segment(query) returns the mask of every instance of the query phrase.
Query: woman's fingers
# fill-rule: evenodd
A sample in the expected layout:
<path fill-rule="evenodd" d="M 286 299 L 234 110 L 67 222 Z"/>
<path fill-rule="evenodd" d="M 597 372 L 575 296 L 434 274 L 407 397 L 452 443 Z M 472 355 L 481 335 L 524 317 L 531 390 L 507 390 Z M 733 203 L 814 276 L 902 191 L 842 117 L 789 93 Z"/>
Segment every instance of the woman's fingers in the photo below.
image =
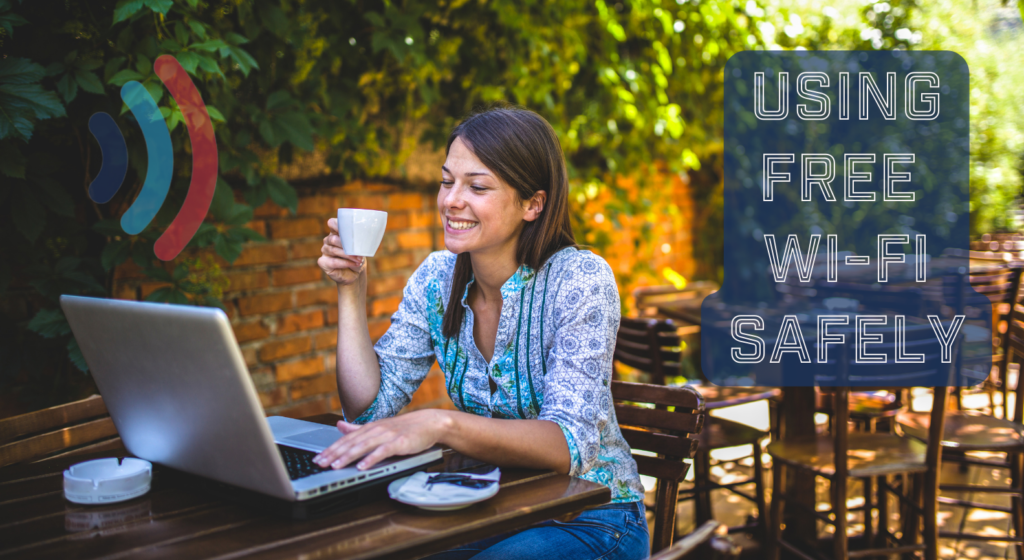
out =
<path fill-rule="evenodd" d="M 337 218 L 330 218 L 327 223 L 329 229 L 335 234 L 339 233 L 338 232 Z"/>

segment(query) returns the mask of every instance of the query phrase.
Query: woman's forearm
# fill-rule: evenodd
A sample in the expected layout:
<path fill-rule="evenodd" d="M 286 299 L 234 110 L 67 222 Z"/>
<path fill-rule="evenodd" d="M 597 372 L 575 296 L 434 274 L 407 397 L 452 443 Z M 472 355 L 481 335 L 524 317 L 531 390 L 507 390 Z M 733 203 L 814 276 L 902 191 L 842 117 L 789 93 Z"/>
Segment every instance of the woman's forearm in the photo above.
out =
<path fill-rule="evenodd" d="M 365 275 L 357 282 L 348 286 L 338 285 L 338 332 L 336 372 L 340 399 L 346 417 L 351 420 L 359 416 L 372 404 L 378 393 L 380 385 L 380 372 L 379 363 L 369 335 L 366 311 L 366 284 Z"/>
<path fill-rule="evenodd" d="M 546 420 L 500 419 L 483 417 L 458 411 L 438 410 L 441 428 L 438 441 L 465 455 L 499 466 L 551 469 L 566 475 L 570 470 L 570 455 L 564 434 L 556 423 Z"/>

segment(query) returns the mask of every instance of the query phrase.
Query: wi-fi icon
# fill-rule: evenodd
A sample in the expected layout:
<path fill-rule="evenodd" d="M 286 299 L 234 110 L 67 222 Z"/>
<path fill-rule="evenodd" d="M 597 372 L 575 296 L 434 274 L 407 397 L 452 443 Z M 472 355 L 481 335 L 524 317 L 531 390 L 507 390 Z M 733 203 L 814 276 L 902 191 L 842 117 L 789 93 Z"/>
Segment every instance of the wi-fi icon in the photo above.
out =
<path fill-rule="evenodd" d="M 215 190 L 218 171 L 218 156 L 212 121 L 199 93 L 186 71 L 172 55 L 162 55 L 154 63 L 154 71 L 168 89 L 181 111 L 191 141 L 193 161 L 191 182 L 183 205 L 174 219 L 154 245 L 154 252 L 159 259 L 166 261 L 174 259 L 193 237 L 208 212 Z M 138 122 L 143 134 L 148 154 L 148 172 L 140 193 L 121 219 L 122 229 L 129 234 L 138 234 L 151 222 L 164 202 L 171 183 L 173 167 L 173 153 L 168 128 L 155 101 L 142 84 L 132 80 L 124 84 L 121 91 L 122 98 Z M 101 169 L 89 187 L 89 198 L 98 203 L 107 203 L 120 189 L 127 171 L 128 156 L 125 138 L 112 117 L 108 113 L 98 112 L 89 119 L 89 130 L 100 145 L 102 160 Z"/>

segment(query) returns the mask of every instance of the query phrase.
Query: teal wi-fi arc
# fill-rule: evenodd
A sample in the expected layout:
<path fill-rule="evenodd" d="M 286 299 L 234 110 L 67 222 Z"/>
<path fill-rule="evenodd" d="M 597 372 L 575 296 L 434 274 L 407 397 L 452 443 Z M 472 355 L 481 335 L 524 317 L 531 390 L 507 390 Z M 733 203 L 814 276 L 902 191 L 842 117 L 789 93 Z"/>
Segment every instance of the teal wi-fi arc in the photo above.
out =
<path fill-rule="evenodd" d="M 212 121 L 199 93 L 186 71 L 173 56 L 163 55 L 154 61 L 154 70 L 180 108 L 192 144 L 193 174 L 185 201 L 175 218 L 154 245 L 154 252 L 159 259 L 166 261 L 174 259 L 194 236 L 207 213 L 214 194 L 218 169 L 218 156 Z M 155 101 L 142 84 L 132 80 L 122 86 L 121 97 L 137 120 L 142 131 L 148 154 L 148 171 L 141 191 L 121 219 L 121 227 L 128 234 L 138 234 L 149 225 L 166 199 L 173 174 L 173 152 L 168 128 Z M 89 186 L 89 197 L 97 203 L 105 203 L 112 199 L 122 185 L 127 172 L 128 156 L 124 137 L 114 120 L 109 114 L 101 112 L 90 117 L 88 128 L 101 147 L 102 168 Z"/>

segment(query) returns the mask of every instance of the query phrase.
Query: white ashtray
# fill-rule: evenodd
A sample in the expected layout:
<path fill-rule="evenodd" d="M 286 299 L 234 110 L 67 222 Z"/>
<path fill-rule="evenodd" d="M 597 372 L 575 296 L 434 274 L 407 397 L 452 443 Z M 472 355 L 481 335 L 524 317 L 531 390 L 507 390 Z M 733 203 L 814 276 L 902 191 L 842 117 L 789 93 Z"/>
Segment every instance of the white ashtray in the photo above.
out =
<path fill-rule="evenodd" d="M 142 495 L 150 491 L 152 476 L 152 466 L 150 462 L 135 458 L 105 458 L 75 464 L 64 471 L 64 492 L 66 500 L 81 504 L 104 504 L 125 501 Z"/>

